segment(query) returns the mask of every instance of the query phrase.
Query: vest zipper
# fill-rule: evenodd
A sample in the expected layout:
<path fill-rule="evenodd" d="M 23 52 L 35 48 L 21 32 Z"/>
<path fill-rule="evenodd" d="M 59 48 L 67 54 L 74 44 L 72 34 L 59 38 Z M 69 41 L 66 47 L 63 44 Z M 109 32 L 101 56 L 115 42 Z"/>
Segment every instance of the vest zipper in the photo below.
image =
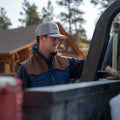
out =
<path fill-rule="evenodd" d="M 51 70 L 49 69 L 52 80 L 54 85 L 56 85 L 56 82 L 54 77 L 51 71 L 52 69 Z M 53 60 L 52 62 L 52 68 L 53 66 Z"/>
<path fill-rule="evenodd" d="M 56 84 L 55 79 L 53 75 L 50 70 L 49 70 L 52 80 L 54 84 L 55 86 Z"/>

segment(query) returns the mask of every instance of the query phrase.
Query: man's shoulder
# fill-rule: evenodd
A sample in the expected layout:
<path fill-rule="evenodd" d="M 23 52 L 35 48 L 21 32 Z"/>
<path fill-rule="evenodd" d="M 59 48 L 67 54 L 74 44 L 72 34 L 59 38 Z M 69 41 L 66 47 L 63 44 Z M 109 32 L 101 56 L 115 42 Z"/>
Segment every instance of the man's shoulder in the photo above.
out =
<path fill-rule="evenodd" d="M 68 61 L 67 57 L 58 55 L 56 55 L 54 61 L 53 62 L 56 68 L 62 69 L 62 70 L 66 69 L 69 65 L 69 59 Z"/>
<path fill-rule="evenodd" d="M 56 59 L 64 60 L 68 60 L 68 58 L 66 56 L 56 55 Z"/>
<path fill-rule="evenodd" d="M 31 63 L 33 59 L 33 55 L 31 56 L 22 62 L 21 64 L 26 65 L 26 64 L 30 64 Z"/>

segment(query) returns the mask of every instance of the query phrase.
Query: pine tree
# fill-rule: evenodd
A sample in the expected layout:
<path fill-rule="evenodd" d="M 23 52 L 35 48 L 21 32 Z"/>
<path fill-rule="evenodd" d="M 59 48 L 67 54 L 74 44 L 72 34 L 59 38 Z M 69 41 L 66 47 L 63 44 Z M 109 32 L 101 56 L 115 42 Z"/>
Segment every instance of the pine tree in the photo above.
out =
<path fill-rule="evenodd" d="M 42 18 L 43 22 L 49 22 L 53 21 L 53 7 L 51 1 L 49 0 L 48 3 L 47 8 L 43 7 L 42 10 Z"/>
<path fill-rule="evenodd" d="M 100 8 L 100 14 L 113 2 L 116 0 L 90 0 L 90 2 L 96 6 L 99 5 L 100 6 L 99 10 Z M 116 22 L 120 22 L 120 12 L 115 18 L 113 23 Z"/>
<path fill-rule="evenodd" d="M 10 19 L 6 16 L 6 12 L 4 8 L 0 8 L 0 28 L 7 29 L 8 29 L 8 28 L 11 24 L 11 23 Z"/>
<path fill-rule="evenodd" d="M 20 12 L 20 15 L 24 16 L 24 20 L 23 18 L 18 19 L 23 25 L 27 26 L 37 24 L 42 23 L 42 19 L 39 18 L 39 15 L 37 11 L 37 8 L 35 4 L 30 5 L 30 3 L 26 0 L 24 0 L 23 5 L 24 14 L 23 12 Z"/>
<path fill-rule="evenodd" d="M 62 7 L 63 5 L 67 10 L 69 12 L 61 12 L 60 18 L 61 16 L 61 21 L 64 21 L 65 24 L 69 23 L 69 34 L 76 45 L 79 45 L 80 39 L 81 37 L 82 39 L 83 33 L 82 35 L 81 31 L 84 31 L 84 37 L 86 37 L 86 33 L 83 27 L 82 28 L 82 24 L 86 21 L 82 18 L 82 15 L 85 13 L 83 12 L 79 9 L 80 5 L 81 4 L 83 0 L 60 0 L 56 2 Z"/>
<path fill-rule="evenodd" d="M 73 29 L 71 28 L 75 28 L 75 30 L 77 30 L 77 26 L 80 26 L 76 24 L 78 24 L 83 22 L 84 20 L 82 17 L 83 12 L 79 9 L 78 10 L 80 3 L 83 1 L 81 0 L 59 0 L 57 1 L 58 5 L 62 6 L 66 8 L 68 12 L 62 12 L 60 13 L 61 19 L 61 21 L 64 21 L 64 23 L 69 23 L 69 34 L 72 35 L 72 34 Z M 74 27 L 71 26 L 74 25 Z"/>
<path fill-rule="evenodd" d="M 103 8 L 101 9 L 106 8 L 115 0 L 90 0 L 91 3 L 95 5 L 101 5 L 102 7 Z"/>

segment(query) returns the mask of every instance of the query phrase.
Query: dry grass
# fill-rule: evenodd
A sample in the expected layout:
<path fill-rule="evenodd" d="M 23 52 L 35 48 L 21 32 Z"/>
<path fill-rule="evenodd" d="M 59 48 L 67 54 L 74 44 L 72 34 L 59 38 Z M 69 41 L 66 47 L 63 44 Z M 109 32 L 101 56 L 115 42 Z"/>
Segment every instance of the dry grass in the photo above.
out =
<path fill-rule="evenodd" d="M 80 48 L 80 49 L 85 56 L 86 58 L 89 48 L 89 44 L 84 43 Z"/>

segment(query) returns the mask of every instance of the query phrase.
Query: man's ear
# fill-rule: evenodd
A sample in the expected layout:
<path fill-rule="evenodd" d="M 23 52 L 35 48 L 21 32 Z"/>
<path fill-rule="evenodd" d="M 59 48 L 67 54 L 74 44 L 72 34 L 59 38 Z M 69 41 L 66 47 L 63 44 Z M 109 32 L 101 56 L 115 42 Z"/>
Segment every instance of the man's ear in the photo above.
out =
<path fill-rule="evenodd" d="M 40 35 L 40 39 L 41 41 L 45 41 L 45 37 L 42 35 Z"/>
<path fill-rule="evenodd" d="M 39 37 L 40 40 L 44 38 L 43 37 L 41 34 Z"/>

